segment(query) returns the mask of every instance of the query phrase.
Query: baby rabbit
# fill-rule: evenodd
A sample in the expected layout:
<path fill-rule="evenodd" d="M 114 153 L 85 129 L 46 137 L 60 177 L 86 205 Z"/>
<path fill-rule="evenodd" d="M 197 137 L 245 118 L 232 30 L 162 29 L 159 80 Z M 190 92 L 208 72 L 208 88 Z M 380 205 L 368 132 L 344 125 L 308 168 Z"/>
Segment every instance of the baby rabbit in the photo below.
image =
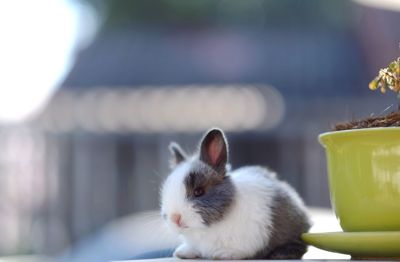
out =
<path fill-rule="evenodd" d="M 164 183 L 161 192 L 161 210 L 162 216 L 169 228 L 181 236 L 182 244 L 175 249 L 174 256 L 179 258 L 230 259 L 300 259 L 307 249 L 306 244 L 301 241 L 300 235 L 309 230 L 310 226 L 309 218 L 303 202 L 293 188 L 276 178 L 274 173 L 264 168 L 256 166 L 249 166 L 230 171 L 228 161 L 228 145 L 223 131 L 215 128 L 207 132 L 200 143 L 199 152 L 192 157 L 188 157 L 178 144 L 172 142 L 169 147 L 173 157 L 173 170 Z"/>

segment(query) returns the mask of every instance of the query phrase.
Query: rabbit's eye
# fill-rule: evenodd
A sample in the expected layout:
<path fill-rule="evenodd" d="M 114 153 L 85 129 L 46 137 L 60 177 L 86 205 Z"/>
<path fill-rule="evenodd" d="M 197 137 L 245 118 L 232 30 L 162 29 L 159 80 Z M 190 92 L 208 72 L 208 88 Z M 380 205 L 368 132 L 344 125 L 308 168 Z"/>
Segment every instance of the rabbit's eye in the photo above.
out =
<path fill-rule="evenodd" d="M 204 193 L 204 189 L 200 187 L 196 188 L 194 191 L 194 195 L 195 197 L 199 197 L 203 195 Z"/>

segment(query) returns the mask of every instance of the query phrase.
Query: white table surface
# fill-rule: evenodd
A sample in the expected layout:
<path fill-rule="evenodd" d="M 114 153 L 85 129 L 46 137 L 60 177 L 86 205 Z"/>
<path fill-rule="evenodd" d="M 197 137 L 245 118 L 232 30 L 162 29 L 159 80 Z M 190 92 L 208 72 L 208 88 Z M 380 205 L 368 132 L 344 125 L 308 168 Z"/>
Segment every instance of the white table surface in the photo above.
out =
<path fill-rule="evenodd" d="M 120 262 L 201 262 L 199 261 L 203 262 L 212 261 L 212 262 L 219 261 L 225 261 L 223 260 L 198 260 L 200 259 L 195 260 L 187 259 L 183 260 L 175 258 L 162 258 L 160 259 L 153 259 L 137 260 L 117 261 Z M 324 259 L 322 260 L 244 260 L 242 261 L 251 262 L 270 261 L 288 262 L 303 261 L 310 261 L 314 262 L 321 261 L 335 261 L 333 262 L 344 261 L 342 260 L 332 260 Z M 229 261 L 233 261 L 231 260 L 226 260 Z M 363 261 L 361 260 L 356 260 L 359 261 Z M 371 262 L 370 260 L 367 262 Z M 348 260 L 343 260 L 346 261 Z"/>

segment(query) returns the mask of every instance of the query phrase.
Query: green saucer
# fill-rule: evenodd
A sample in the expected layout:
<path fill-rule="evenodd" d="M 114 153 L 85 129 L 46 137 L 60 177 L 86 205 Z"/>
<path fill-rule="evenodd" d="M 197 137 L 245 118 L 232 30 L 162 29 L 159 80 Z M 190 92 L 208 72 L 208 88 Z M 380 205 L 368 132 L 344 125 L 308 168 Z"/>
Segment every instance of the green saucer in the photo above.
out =
<path fill-rule="evenodd" d="M 341 232 L 319 233 L 306 233 L 302 234 L 302 239 L 307 243 L 318 248 L 328 251 L 346 254 L 350 255 L 354 258 L 371 259 L 400 259 L 400 231 L 390 231 L 388 232 Z"/>

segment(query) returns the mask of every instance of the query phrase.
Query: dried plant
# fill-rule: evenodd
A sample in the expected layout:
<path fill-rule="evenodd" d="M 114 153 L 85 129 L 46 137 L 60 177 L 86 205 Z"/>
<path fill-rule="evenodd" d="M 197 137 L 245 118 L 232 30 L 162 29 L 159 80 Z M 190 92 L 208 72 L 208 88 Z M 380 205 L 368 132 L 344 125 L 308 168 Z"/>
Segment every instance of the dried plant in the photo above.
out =
<path fill-rule="evenodd" d="M 387 88 L 391 90 L 396 93 L 397 93 L 397 97 L 400 102 L 400 57 L 394 61 L 390 63 L 388 67 L 379 70 L 379 73 L 377 77 L 370 82 L 369 87 L 371 90 L 375 90 L 380 89 L 381 93 L 386 93 Z"/>
<path fill-rule="evenodd" d="M 379 89 L 382 93 L 386 93 L 386 89 L 390 89 L 397 94 L 398 104 L 398 112 L 392 112 L 388 115 L 375 117 L 372 116 L 364 119 L 342 123 L 336 124 L 333 128 L 334 131 L 344 130 L 365 128 L 382 127 L 400 127 L 400 57 L 394 61 L 390 63 L 388 67 L 379 70 L 378 76 L 370 82 L 369 87 L 371 90 L 375 90 Z M 391 107 L 390 105 L 385 111 Z"/>

